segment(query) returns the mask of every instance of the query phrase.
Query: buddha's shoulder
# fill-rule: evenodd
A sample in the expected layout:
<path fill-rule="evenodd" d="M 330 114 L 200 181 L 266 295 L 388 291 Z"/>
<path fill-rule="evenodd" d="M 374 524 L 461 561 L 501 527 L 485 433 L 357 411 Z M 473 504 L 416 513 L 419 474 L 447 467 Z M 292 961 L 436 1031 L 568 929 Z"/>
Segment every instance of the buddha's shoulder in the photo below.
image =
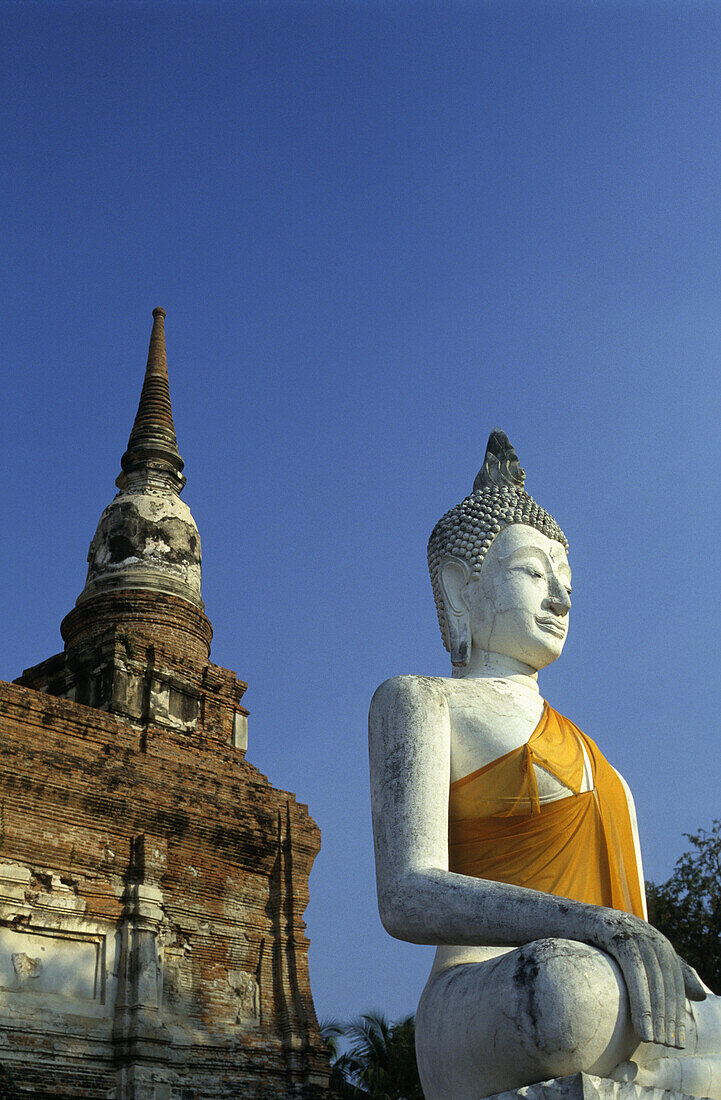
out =
<path fill-rule="evenodd" d="M 396 708 L 403 705 L 416 706 L 424 704 L 446 704 L 450 687 L 454 682 L 451 678 L 408 674 L 391 677 L 383 682 L 376 690 L 371 701 L 371 714 L 386 711 L 391 707 Z"/>
<path fill-rule="evenodd" d="M 510 713 L 516 714 L 520 711 L 532 713 L 537 721 L 544 702 L 539 696 L 519 688 L 505 680 L 493 678 L 458 678 L 417 675 L 399 675 L 384 681 L 375 692 L 371 704 L 371 713 L 382 713 L 399 707 L 440 706 L 451 713 L 458 712 L 485 713 L 503 717 Z"/>
<path fill-rule="evenodd" d="M 507 698 L 507 691 L 502 683 L 491 680 L 479 680 L 409 674 L 391 677 L 377 688 L 371 704 L 371 709 L 400 703 L 404 701 L 417 704 L 423 701 L 442 703 L 451 709 L 467 706 L 473 707 L 498 697 Z"/>

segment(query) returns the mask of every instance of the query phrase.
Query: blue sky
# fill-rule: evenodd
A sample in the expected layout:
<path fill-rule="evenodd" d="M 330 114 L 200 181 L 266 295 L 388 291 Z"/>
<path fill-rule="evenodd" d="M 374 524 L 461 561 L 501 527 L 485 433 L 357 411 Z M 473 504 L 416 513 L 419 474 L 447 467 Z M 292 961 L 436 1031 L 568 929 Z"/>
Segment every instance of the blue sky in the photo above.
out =
<path fill-rule="evenodd" d="M 436 519 L 470 491 L 490 429 L 501 425 L 517 447 L 531 494 L 559 520 L 571 543 L 575 604 L 566 652 L 540 680 L 543 694 L 601 744 L 635 791 L 648 877 L 664 880 L 691 832 L 720 814 L 718 734 L 721 339 L 721 7 L 711 3 L 451 2 L 13 3 L 1 6 L 3 122 L 0 173 L 2 223 L 3 512 L 0 566 L 5 584 L 0 676 L 7 679 L 61 648 L 58 625 L 84 585 L 86 547 L 110 498 L 139 397 L 154 305 L 164 306 L 175 421 L 188 479 L 185 495 L 203 536 L 204 599 L 215 630 L 212 658 L 249 682 L 250 761 L 307 804 L 324 832 L 307 914 L 317 1012 L 344 1018 L 378 1007 L 394 1018 L 413 1010 L 429 964 L 428 950 L 391 941 L 380 928 L 375 906 L 367 780 L 366 709 L 376 684 L 394 673 L 447 671 L 425 568 L 425 542 Z"/>

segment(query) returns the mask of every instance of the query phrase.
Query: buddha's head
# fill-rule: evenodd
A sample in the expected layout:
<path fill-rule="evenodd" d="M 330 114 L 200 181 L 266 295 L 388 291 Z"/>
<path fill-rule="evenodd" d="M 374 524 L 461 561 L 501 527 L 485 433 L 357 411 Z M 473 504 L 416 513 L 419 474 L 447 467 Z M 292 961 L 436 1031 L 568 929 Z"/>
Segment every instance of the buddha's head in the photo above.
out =
<path fill-rule="evenodd" d="M 525 474 L 505 433 L 495 429 L 489 439 L 484 463 L 475 481 L 472 494 L 442 517 L 432 532 L 428 547 L 429 567 L 443 640 L 453 662 L 454 674 L 461 676 L 471 660 L 471 653 L 480 650 L 517 660 L 537 671 L 559 657 L 565 641 L 570 603 L 570 571 L 567 559 L 568 542 L 555 521 L 523 490 Z"/>

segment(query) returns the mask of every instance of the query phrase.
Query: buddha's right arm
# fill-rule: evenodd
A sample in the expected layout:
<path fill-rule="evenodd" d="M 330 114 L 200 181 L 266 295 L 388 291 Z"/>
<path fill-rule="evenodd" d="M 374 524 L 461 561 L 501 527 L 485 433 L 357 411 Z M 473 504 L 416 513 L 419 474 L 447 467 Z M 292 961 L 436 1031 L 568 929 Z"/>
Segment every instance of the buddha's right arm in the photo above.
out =
<path fill-rule="evenodd" d="M 547 935 L 587 940 L 587 923 L 592 907 L 528 889 L 452 873 L 448 869 L 448 808 L 451 742 L 450 716 L 442 681 L 424 677 L 406 676 L 388 680 L 378 688 L 371 703 L 369 729 L 374 839 L 380 916 L 387 931 L 395 937 L 417 943 L 473 945 L 519 945 Z"/>
<path fill-rule="evenodd" d="M 683 1020 L 684 980 L 678 958 L 667 940 L 647 923 L 632 915 L 520 887 L 452 873 L 448 869 L 448 798 L 450 779 L 451 725 L 445 692 L 441 680 L 411 676 L 390 679 L 378 688 L 371 703 L 369 730 L 373 821 L 379 908 L 382 922 L 389 934 L 412 943 L 515 946 L 546 937 L 574 939 L 601 948 L 617 960 L 627 982 L 634 1025 L 640 1038 L 658 1041 L 662 1031 L 658 1019 Z"/>

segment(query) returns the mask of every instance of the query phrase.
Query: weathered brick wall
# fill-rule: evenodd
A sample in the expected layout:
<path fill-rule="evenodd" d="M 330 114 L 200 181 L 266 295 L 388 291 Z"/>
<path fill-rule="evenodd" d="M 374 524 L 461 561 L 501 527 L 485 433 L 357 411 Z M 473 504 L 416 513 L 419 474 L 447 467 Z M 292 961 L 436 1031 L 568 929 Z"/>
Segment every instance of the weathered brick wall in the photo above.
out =
<path fill-rule="evenodd" d="M 229 742 L 232 717 L 244 688 L 228 671 L 207 665 L 199 676 L 200 720 L 190 732 L 152 724 L 138 725 L 121 717 L 20 686 L 0 683 L 0 933 L 0 1065 L 16 1084 L 0 1086 L 21 1096 L 172 1099 L 326 1097 L 328 1067 L 311 1000 L 303 913 L 308 902 L 308 876 L 319 847 L 319 831 L 295 796 L 276 790 Z"/>

